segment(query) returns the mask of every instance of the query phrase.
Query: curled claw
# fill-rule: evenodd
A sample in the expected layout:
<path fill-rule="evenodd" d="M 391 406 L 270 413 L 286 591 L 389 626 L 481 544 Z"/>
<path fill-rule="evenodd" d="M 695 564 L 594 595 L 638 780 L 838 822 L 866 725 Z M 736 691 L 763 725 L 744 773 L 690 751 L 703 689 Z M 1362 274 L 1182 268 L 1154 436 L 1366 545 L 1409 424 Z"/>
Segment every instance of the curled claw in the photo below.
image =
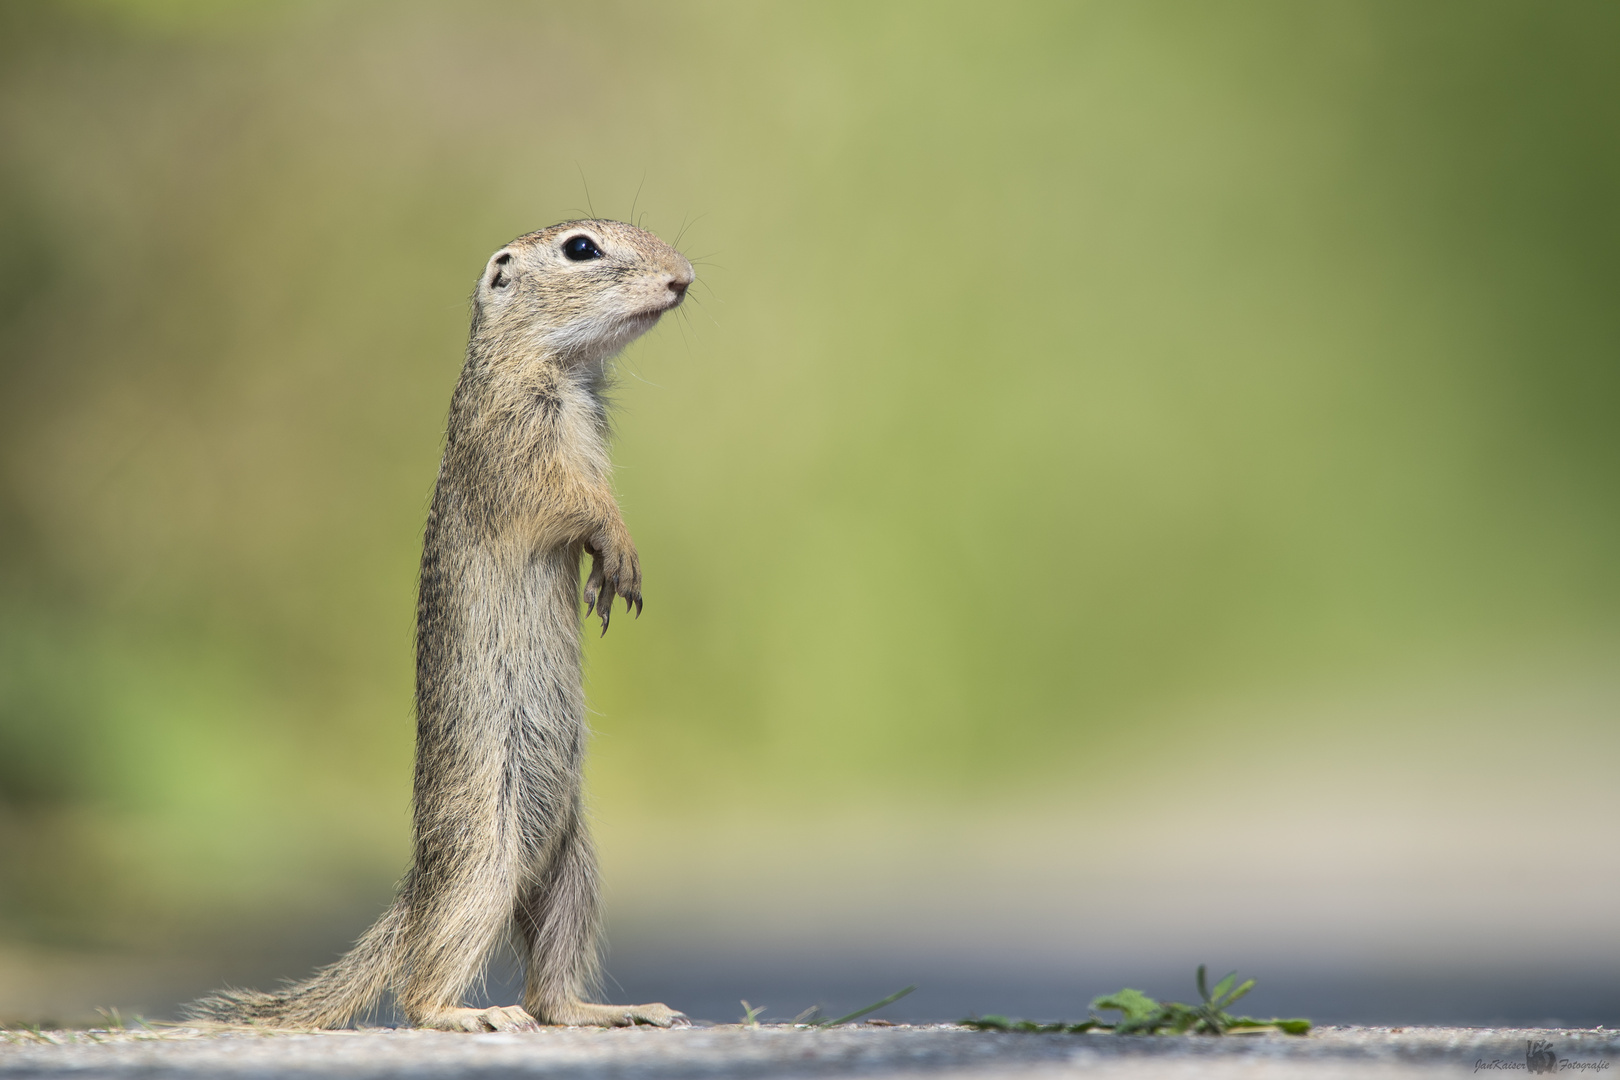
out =
<path fill-rule="evenodd" d="M 613 582 L 604 582 L 597 611 L 601 621 L 602 627 L 601 633 L 604 637 L 608 629 L 611 615 L 611 610 L 616 591 Z"/>
<path fill-rule="evenodd" d="M 583 597 L 587 604 L 586 616 L 592 614 L 597 607 L 605 581 L 602 558 L 598 553 L 592 551 L 591 569 L 585 585 Z"/>

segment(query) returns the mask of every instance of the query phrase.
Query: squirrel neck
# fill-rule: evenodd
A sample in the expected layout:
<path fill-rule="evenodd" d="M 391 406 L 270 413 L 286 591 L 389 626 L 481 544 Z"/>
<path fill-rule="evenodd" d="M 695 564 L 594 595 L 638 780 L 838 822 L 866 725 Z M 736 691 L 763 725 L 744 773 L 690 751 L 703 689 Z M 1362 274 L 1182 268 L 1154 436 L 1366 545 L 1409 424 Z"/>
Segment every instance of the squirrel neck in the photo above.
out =
<path fill-rule="evenodd" d="M 444 456 L 434 502 L 445 512 L 459 512 L 476 534 L 489 538 L 527 532 L 523 522 L 543 517 L 568 499 L 567 487 L 579 482 L 606 486 L 611 467 L 608 454 L 610 378 L 605 363 L 571 364 L 554 353 L 489 347 L 475 336 L 451 403 Z"/>

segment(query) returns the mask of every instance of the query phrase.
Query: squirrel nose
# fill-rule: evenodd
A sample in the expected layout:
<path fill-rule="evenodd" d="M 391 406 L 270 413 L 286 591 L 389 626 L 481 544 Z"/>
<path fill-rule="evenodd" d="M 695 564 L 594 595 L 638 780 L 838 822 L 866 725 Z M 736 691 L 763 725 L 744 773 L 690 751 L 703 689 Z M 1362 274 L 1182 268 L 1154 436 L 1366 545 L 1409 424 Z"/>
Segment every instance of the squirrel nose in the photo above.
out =
<path fill-rule="evenodd" d="M 668 287 L 675 295 L 677 301 L 683 299 L 686 291 L 691 282 L 687 280 L 673 279 L 668 283 Z"/>

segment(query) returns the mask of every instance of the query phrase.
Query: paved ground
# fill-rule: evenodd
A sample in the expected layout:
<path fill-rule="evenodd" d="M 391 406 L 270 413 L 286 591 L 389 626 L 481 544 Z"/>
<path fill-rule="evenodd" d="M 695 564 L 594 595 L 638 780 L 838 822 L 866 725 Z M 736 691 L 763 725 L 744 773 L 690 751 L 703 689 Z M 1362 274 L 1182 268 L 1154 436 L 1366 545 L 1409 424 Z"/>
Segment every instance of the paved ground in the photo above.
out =
<path fill-rule="evenodd" d="M 1325 1028 L 1305 1038 L 1276 1035 L 1150 1038 L 1103 1035 L 1040 1035 L 975 1032 L 951 1026 L 863 1026 L 818 1031 L 770 1024 L 754 1029 L 731 1026 L 606 1031 L 559 1029 L 533 1034 L 457 1035 L 400 1030 L 289 1034 L 205 1034 L 184 1028 L 154 1032 L 8 1032 L 0 1048 L 0 1080 L 29 1077 L 120 1078 L 147 1077 L 272 1078 L 493 1078 L 542 1076 L 559 1080 L 666 1078 L 784 1078 L 830 1076 L 924 1076 L 963 1080 L 997 1077 L 1044 1080 L 1066 1077 L 1304 1077 L 1437 1077 L 1509 1072 L 1525 1075 L 1532 1043 L 1550 1043 L 1552 1070 L 1565 1075 L 1607 1076 L 1620 1055 L 1620 1032 L 1601 1029 Z"/>

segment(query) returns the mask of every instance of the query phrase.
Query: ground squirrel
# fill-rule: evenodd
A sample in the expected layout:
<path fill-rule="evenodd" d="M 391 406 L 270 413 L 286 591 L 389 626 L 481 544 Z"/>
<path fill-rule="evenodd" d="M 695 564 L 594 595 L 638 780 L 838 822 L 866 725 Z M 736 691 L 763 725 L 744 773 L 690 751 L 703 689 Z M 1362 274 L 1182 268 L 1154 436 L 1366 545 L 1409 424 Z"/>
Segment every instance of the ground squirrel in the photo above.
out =
<path fill-rule="evenodd" d="M 596 973 L 599 913 L 596 863 L 581 804 L 581 768 L 587 733 L 581 678 L 580 556 L 592 556 L 583 598 L 606 632 L 616 596 L 639 615 L 642 601 L 639 559 L 609 484 L 606 362 L 681 302 L 695 275 L 687 259 L 653 235 L 626 223 L 582 219 L 521 236 L 492 255 L 476 288 L 467 357 L 450 405 L 445 451 L 426 525 L 418 604 L 413 862 L 391 907 L 344 958 L 275 993 L 227 989 L 190 1005 L 192 1018 L 302 1028 L 340 1027 L 392 989 L 404 1014 L 417 1026 L 453 1030 L 530 1030 L 540 1024 L 671 1025 L 683 1015 L 663 1005 L 613 1006 L 583 1001 Z M 523 1005 L 474 1010 L 460 1003 L 494 949 L 512 929 L 527 969 Z"/>

